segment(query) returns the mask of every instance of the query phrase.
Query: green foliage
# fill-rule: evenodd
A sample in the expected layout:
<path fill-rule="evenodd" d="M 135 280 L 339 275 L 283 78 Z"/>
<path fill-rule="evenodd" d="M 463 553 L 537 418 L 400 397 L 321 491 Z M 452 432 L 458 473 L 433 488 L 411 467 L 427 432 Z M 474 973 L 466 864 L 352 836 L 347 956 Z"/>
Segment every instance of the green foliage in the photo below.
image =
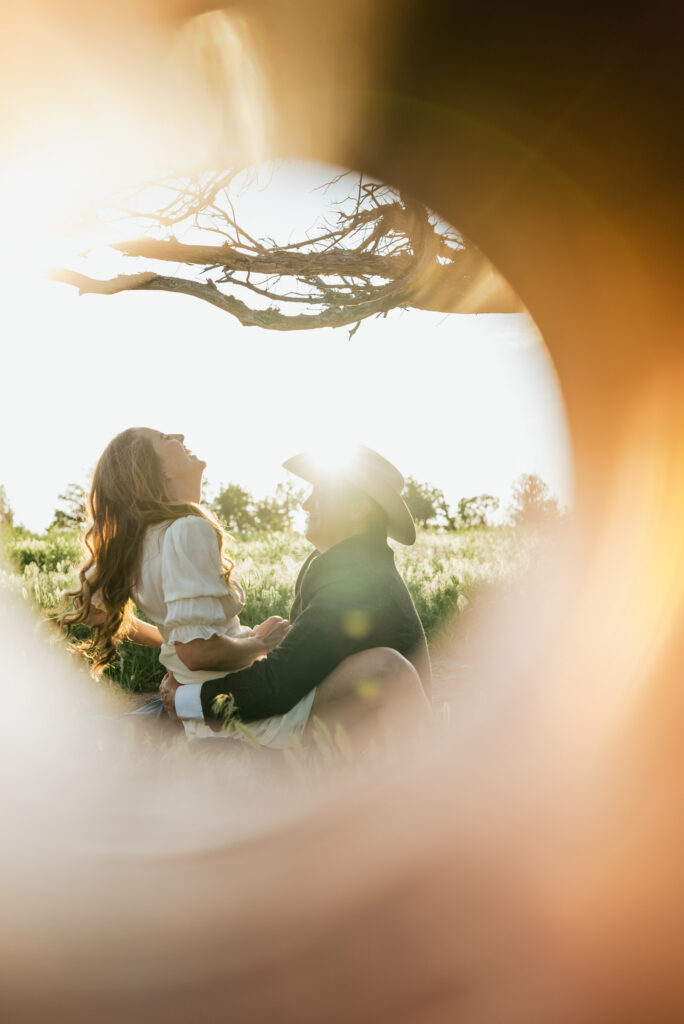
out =
<path fill-rule="evenodd" d="M 295 514 L 305 497 L 305 491 L 295 487 L 291 482 L 277 484 L 274 497 L 267 497 L 254 503 L 254 516 L 256 523 L 256 528 L 261 531 L 280 531 L 292 529 Z"/>
<path fill-rule="evenodd" d="M 289 526 L 287 512 L 281 507 L 276 498 L 271 497 L 267 497 L 256 502 L 254 508 L 255 525 L 257 529 L 268 531 L 280 531 L 285 529 Z"/>
<path fill-rule="evenodd" d="M 453 616 L 463 611 L 479 589 L 506 579 L 512 571 L 528 562 L 535 547 L 535 534 L 506 527 L 445 532 L 438 530 L 420 530 L 414 547 L 396 546 L 397 563 L 415 603 L 430 642 L 435 640 Z M 247 600 L 240 620 L 252 626 L 274 614 L 288 616 L 298 570 L 312 549 L 305 539 L 290 531 L 253 533 L 235 540 L 230 547 L 236 573 L 245 588 Z M 11 569 L 0 573 L 0 585 L 26 600 L 52 617 L 64 591 L 75 587 L 81 551 L 79 532 L 53 529 L 40 538 L 19 529 L 4 531 Z M 106 673 L 129 691 L 156 690 L 164 671 L 159 662 L 157 650 L 124 642 Z M 87 627 L 78 627 L 76 638 L 86 636 Z"/>
<path fill-rule="evenodd" d="M 56 528 L 52 528 L 44 535 L 39 537 L 33 534 L 15 532 L 6 542 L 6 550 L 13 564 L 22 572 L 30 565 L 34 565 L 43 572 L 69 573 L 81 556 L 81 544 L 79 534 L 75 531 Z"/>
<path fill-rule="evenodd" d="M 432 530 L 420 531 L 415 545 L 409 548 L 397 546 L 396 551 L 397 566 L 405 581 L 418 611 L 429 641 L 436 639 L 452 618 L 466 608 L 478 590 L 501 581 L 527 559 L 527 539 L 518 537 L 509 527 L 492 528 L 448 533 Z"/>
<path fill-rule="evenodd" d="M 463 528 L 481 528 L 491 524 L 491 516 L 499 509 L 499 500 L 491 495 L 482 494 L 473 497 L 460 499 L 457 506 L 459 523 Z"/>
<path fill-rule="evenodd" d="M 485 494 L 460 499 L 455 510 L 451 507 L 442 490 L 428 484 L 420 483 L 412 477 L 408 476 L 403 496 L 416 522 L 424 526 L 440 522 L 449 532 L 461 529 L 482 528 L 492 525 L 492 516 L 499 507 L 499 501 L 491 495 Z"/>
<path fill-rule="evenodd" d="M 236 564 L 236 571 L 246 593 L 246 604 L 240 616 L 242 622 L 251 626 L 263 621 L 271 615 L 288 616 L 293 596 L 296 577 L 301 565 L 311 551 L 311 546 L 301 535 L 290 532 L 274 533 L 257 533 L 234 542 L 230 553 Z"/>
<path fill-rule="evenodd" d="M 304 492 L 289 482 L 277 484 L 274 496 L 256 499 L 240 485 L 230 484 L 222 487 L 211 506 L 214 511 L 229 532 L 243 534 L 252 531 L 282 531 L 292 528 L 294 515 L 303 500 Z"/>
<path fill-rule="evenodd" d="M 231 735 L 240 737 L 254 749 L 259 749 L 259 742 L 250 727 L 242 722 L 237 714 L 237 709 L 232 695 L 221 694 L 213 701 L 213 711 L 222 721 L 223 731 Z"/>
<path fill-rule="evenodd" d="M 120 683 L 123 688 L 132 692 L 149 692 L 156 691 L 166 671 L 159 661 L 159 654 L 157 648 L 147 647 L 127 642 L 123 642 L 120 646 L 115 657 L 105 670 L 105 675 L 114 681 Z"/>
<path fill-rule="evenodd" d="M 420 483 L 414 478 L 409 476 L 405 482 L 403 497 L 416 522 L 424 526 L 436 521 L 439 505 L 444 499 L 442 492 L 427 484 Z"/>
<path fill-rule="evenodd" d="M 222 487 L 212 504 L 213 510 L 229 532 L 245 532 L 255 527 L 256 523 L 252 509 L 253 500 L 250 494 L 238 484 L 231 483 Z"/>
<path fill-rule="evenodd" d="M 5 552 L 14 571 L 0 573 L 0 586 L 9 589 L 44 612 L 47 618 L 53 619 L 65 591 L 74 589 L 78 582 L 77 569 L 81 559 L 82 548 L 78 531 L 52 528 L 41 538 L 18 529 L 5 534 Z M 105 674 L 128 690 L 136 692 L 151 691 L 157 688 L 165 671 L 160 664 L 157 650 L 130 643 L 122 643 L 113 661 L 107 668 Z M 88 626 L 78 626 L 73 631 L 73 641 L 83 640 L 88 634 Z"/>
<path fill-rule="evenodd" d="M 69 483 L 65 492 L 58 495 L 58 500 L 63 505 L 55 510 L 51 527 L 64 528 L 70 528 L 79 527 L 87 519 L 87 493 L 84 487 L 75 483 Z"/>

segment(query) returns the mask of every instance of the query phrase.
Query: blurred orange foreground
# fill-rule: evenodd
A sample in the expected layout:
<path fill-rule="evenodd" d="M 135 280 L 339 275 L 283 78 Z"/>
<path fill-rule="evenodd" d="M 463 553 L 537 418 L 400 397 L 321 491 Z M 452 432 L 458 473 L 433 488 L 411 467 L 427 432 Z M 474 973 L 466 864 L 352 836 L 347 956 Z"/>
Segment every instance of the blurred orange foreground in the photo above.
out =
<path fill-rule="evenodd" d="M 83 738 L 92 690 L 61 653 L 41 645 L 19 608 L 5 603 L 0 621 L 3 692 L 0 717 L 3 800 L 1 984 L 4 1020 L 15 1022 L 337 1022 L 664 1022 L 684 1019 L 682 865 L 684 597 L 684 371 L 681 341 L 681 253 L 674 155 L 678 38 L 667 4 L 638 16 L 564 3 L 499 7 L 340 0 L 336 5 L 258 0 L 207 13 L 200 3 L 73 3 L 22 4 L 4 12 L 0 36 L 2 213 L 8 264 L 36 274 L 50 220 L 70 203 L 159 166 L 192 160 L 205 166 L 295 155 L 361 168 L 418 196 L 481 246 L 523 298 L 554 357 L 568 412 L 576 458 L 577 517 L 554 562 L 515 607 L 492 607 L 479 650 L 477 687 L 453 696 L 451 731 L 404 747 L 388 768 L 304 792 L 275 779 L 183 758 L 101 757 Z M 55 428 L 35 414 L 16 430 Z"/>

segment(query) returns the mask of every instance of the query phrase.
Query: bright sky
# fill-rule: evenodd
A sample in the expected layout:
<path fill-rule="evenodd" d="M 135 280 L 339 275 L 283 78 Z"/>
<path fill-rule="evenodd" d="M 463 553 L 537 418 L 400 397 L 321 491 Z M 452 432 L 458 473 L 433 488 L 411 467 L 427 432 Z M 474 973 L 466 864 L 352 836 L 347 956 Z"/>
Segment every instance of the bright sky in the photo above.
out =
<path fill-rule="evenodd" d="M 347 328 L 285 334 L 243 328 L 227 314 L 189 297 L 155 293 L 78 297 L 73 288 L 34 278 L 15 265 L 2 303 L 5 318 L 1 415 L 0 477 L 19 522 L 41 531 L 51 519 L 59 494 L 69 482 L 85 482 L 102 449 L 116 432 L 135 424 L 186 434 L 186 443 L 208 463 L 209 494 L 222 483 L 237 482 L 259 496 L 270 492 L 285 475 L 279 464 L 292 453 L 329 438 L 360 441 L 380 450 L 406 474 L 441 487 L 452 501 L 487 491 L 508 502 L 511 483 L 522 472 L 538 472 L 565 504 L 571 500 L 571 457 L 562 401 L 549 355 L 527 316 L 451 316 L 411 310 L 364 322 L 350 341 Z M 310 186 L 330 172 L 301 165 L 285 167 L 269 188 L 241 200 L 241 211 L 252 231 L 286 229 L 285 213 L 299 226 L 308 226 L 323 200 Z M 103 276 L 115 271 L 103 256 L 97 269 Z"/>

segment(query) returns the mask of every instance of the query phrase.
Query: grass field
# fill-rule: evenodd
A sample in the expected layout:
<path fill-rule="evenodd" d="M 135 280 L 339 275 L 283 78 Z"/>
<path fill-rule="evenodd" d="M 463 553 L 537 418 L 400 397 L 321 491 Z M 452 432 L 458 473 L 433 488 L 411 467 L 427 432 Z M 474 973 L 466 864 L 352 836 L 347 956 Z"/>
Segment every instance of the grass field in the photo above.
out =
<path fill-rule="evenodd" d="M 420 530 L 416 544 L 409 549 L 396 545 L 398 567 L 406 581 L 430 642 L 434 643 L 453 615 L 462 613 L 480 589 L 517 578 L 533 558 L 539 543 L 539 534 L 506 526 L 451 532 Z M 54 613 L 64 590 L 74 587 L 81 548 L 77 532 L 55 529 L 41 536 L 4 527 L 2 538 L 6 560 L 0 568 L 0 587 L 8 589 L 49 617 Z M 240 620 L 251 626 L 273 614 L 288 616 L 297 570 L 312 548 L 299 534 L 289 532 L 237 537 L 229 549 L 248 599 Z M 160 667 L 157 651 L 124 642 L 106 673 L 129 692 L 147 692 L 156 689 L 164 670 Z"/>

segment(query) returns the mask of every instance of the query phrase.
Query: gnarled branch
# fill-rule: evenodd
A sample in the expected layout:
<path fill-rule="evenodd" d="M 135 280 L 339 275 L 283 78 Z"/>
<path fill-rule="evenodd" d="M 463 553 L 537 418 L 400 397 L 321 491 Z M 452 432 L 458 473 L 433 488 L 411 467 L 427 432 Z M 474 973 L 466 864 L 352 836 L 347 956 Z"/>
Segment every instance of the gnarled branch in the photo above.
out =
<path fill-rule="evenodd" d="M 375 299 L 356 306 L 352 310 L 328 308 L 319 314 L 286 315 L 273 308 L 262 310 L 253 309 L 235 297 L 222 292 L 211 282 L 198 282 L 193 280 L 152 274 L 124 275 L 104 281 L 95 280 L 76 273 L 61 270 L 51 273 L 51 279 L 76 286 L 81 294 L 90 292 L 109 295 L 132 290 L 158 290 L 184 294 L 201 299 L 234 316 L 246 327 L 258 327 L 282 331 L 295 331 L 324 327 L 343 327 L 372 315 L 384 313 L 397 306 L 396 300 L 388 296 L 383 300 Z"/>
<path fill-rule="evenodd" d="M 149 271 L 119 275 L 104 282 L 67 269 L 54 272 L 51 278 L 74 285 L 83 293 L 113 294 L 130 290 L 162 290 L 198 297 L 236 317 L 242 325 L 283 331 L 357 325 L 365 318 L 397 308 L 411 307 L 448 313 L 521 312 L 522 306 L 514 292 L 476 248 L 466 244 L 453 230 L 435 220 L 426 208 L 384 185 L 359 178 L 355 189 L 344 201 L 336 201 L 312 234 L 280 246 L 272 239 L 256 239 L 239 224 L 229 189 L 236 172 L 227 171 L 190 179 L 170 179 L 157 185 L 165 193 L 164 203 L 149 213 L 145 196 L 150 183 L 112 207 L 147 223 L 152 234 L 135 240 L 112 243 L 109 247 L 132 259 L 176 264 L 201 275 L 201 280 Z M 160 230 L 171 227 L 226 239 L 220 244 L 158 237 Z M 267 308 L 255 308 L 228 292 L 237 287 L 272 304 Z M 287 313 L 288 304 L 311 306 L 311 313 Z M 295 291 L 284 282 L 295 281 Z"/>

